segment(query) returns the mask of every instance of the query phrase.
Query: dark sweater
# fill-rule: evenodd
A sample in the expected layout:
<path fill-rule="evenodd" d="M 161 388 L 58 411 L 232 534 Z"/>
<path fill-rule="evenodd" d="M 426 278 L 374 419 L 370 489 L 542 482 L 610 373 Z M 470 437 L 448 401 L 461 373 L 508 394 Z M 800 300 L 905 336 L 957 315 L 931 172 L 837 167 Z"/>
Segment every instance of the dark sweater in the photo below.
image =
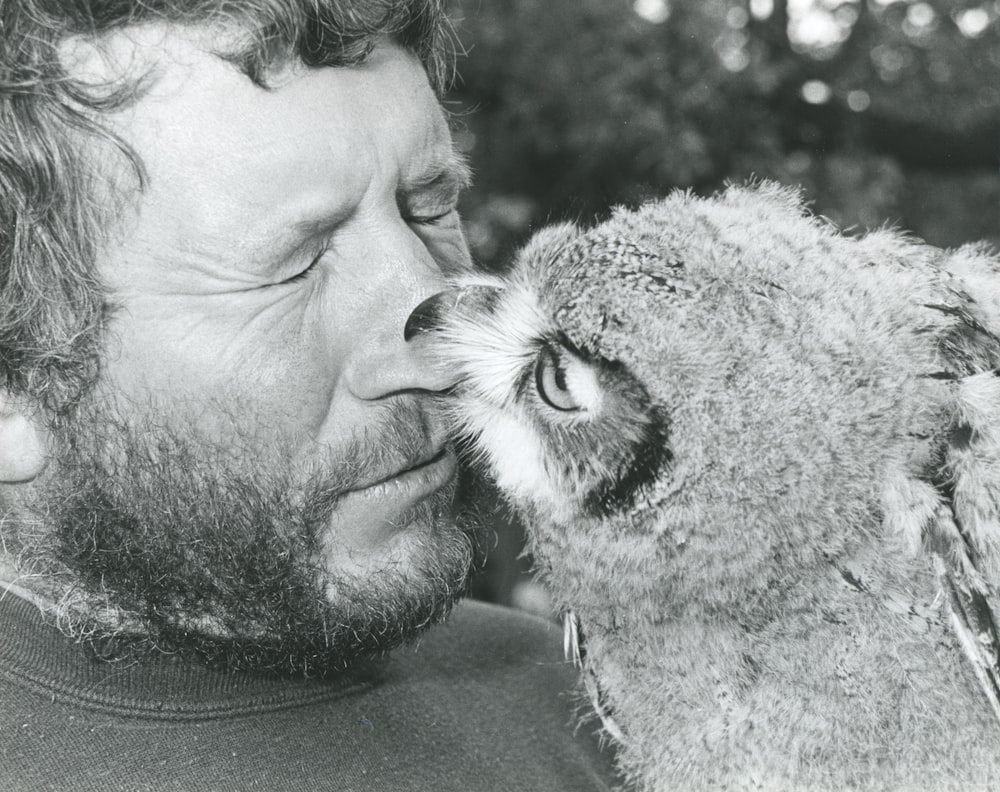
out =
<path fill-rule="evenodd" d="M 132 665 L 97 662 L 46 623 L 35 607 L 9 594 L 0 601 L 0 790 L 4 792 L 154 790 L 191 792 L 225 790 L 418 790 L 422 792 L 492 790 L 606 790 L 607 758 L 597 755 L 586 726 L 574 734 L 572 712 L 573 671 L 561 660 L 556 626 L 516 612 L 471 601 L 459 606 L 447 624 L 431 629 L 416 648 L 397 651 L 374 680 L 350 683 L 291 680 L 220 671 L 162 656 Z"/>

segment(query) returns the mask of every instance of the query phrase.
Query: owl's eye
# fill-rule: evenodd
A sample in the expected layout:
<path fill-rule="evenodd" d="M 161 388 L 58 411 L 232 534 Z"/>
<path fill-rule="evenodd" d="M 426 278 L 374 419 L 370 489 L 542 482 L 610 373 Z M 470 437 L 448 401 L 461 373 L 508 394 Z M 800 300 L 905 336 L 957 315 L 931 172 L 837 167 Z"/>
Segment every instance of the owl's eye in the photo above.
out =
<path fill-rule="evenodd" d="M 552 408 L 563 412 L 583 410 L 584 405 L 579 402 L 569 386 L 567 379 L 567 366 L 577 361 L 564 359 L 569 355 L 563 348 L 548 344 L 540 353 L 536 364 L 535 375 L 536 389 L 542 400 Z"/>

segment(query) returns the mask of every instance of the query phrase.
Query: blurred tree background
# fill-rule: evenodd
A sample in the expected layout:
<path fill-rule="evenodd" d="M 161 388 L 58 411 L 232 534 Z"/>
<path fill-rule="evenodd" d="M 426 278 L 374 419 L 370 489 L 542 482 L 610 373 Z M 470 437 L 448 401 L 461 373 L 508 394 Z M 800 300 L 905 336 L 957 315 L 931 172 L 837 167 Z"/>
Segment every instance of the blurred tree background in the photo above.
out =
<path fill-rule="evenodd" d="M 477 179 L 462 207 L 474 256 L 486 267 L 500 267 L 534 228 L 563 218 L 590 224 L 617 204 L 633 205 L 677 187 L 709 194 L 727 182 L 754 175 L 802 185 L 814 208 L 850 232 L 890 223 L 941 247 L 984 238 L 1000 246 L 1000 0 L 453 0 L 463 56 L 449 106 L 456 119 L 456 141 L 471 161 Z M 512 567 L 508 559 L 520 541 L 516 529 L 502 532 L 493 567 L 482 583 L 483 595 L 506 603 L 524 565 Z"/>

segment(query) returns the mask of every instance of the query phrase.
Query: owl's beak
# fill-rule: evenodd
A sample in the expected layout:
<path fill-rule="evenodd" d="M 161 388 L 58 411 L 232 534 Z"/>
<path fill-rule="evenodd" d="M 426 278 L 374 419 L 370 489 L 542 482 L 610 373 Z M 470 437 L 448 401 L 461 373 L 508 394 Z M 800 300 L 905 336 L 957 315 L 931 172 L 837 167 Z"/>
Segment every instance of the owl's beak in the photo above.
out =
<path fill-rule="evenodd" d="M 415 336 L 431 331 L 440 326 L 441 320 L 448 308 L 448 303 L 454 299 L 454 289 L 437 293 L 421 302 L 410 314 L 404 326 L 404 340 L 408 342 Z"/>
<path fill-rule="evenodd" d="M 416 306 L 408 317 L 404 327 L 404 340 L 409 341 L 419 335 L 442 328 L 447 317 L 462 305 L 473 308 L 478 312 L 490 312 L 501 291 L 500 287 L 491 285 L 475 284 L 447 290 L 433 295 Z"/>

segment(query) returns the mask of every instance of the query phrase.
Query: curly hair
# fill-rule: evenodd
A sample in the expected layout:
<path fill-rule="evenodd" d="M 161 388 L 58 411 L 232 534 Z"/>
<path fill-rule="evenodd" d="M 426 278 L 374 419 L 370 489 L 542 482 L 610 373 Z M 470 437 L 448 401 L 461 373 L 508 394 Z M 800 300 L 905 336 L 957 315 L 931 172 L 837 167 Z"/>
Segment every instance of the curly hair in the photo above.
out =
<path fill-rule="evenodd" d="M 0 337 L 0 389 L 31 400 L 54 417 L 69 411 L 98 379 L 103 331 L 112 303 L 95 270 L 101 228 L 108 228 L 107 174 L 99 173 L 92 146 L 80 145 L 84 139 L 109 141 L 126 155 L 142 181 L 142 165 L 126 145 L 99 124 L 99 112 L 123 106 L 141 95 L 143 75 L 129 76 L 130 83 L 97 88 L 74 81 L 60 62 L 59 47 L 70 35 L 93 39 L 139 24 L 218 25 L 240 34 L 226 37 L 228 50 L 214 53 L 238 66 L 252 81 L 266 86 L 268 68 L 297 59 L 309 66 L 342 66 L 363 62 L 379 38 L 389 36 L 418 55 L 440 95 L 451 78 L 454 59 L 453 39 L 443 0 L 0 0 Z"/>

